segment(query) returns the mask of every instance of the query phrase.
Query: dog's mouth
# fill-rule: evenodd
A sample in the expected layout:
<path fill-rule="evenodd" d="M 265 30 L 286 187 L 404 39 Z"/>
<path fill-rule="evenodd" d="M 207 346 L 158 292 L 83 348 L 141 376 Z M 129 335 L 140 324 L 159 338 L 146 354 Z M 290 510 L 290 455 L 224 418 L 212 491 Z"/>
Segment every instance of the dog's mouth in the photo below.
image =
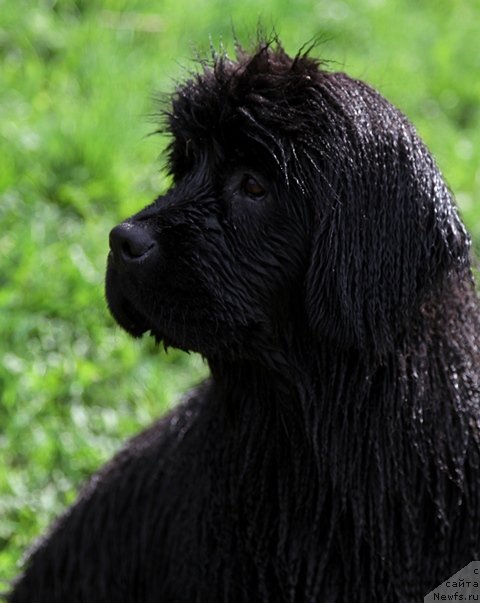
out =
<path fill-rule="evenodd" d="M 114 310 L 110 305 L 113 316 L 120 326 L 133 336 L 139 338 L 152 328 L 147 321 L 134 307 L 126 298 L 122 298 Z"/>
<path fill-rule="evenodd" d="M 121 328 L 134 337 L 139 338 L 148 333 L 154 338 L 157 343 L 163 342 L 166 346 L 177 347 L 183 349 L 193 349 L 198 338 L 198 334 L 208 321 L 207 312 L 200 317 L 191 307 L 191 292 L 188 299 L 185 293 L 179 294 L 176 289 L 174 299 L 169 300 L 158 292 L 149 291 L 130 275 L 126 276 L 119 273 L 109 257 L 106 276 L 106 298 L 109 309 L 112 315 Z"/>
<path fill-rule="evenodd" d="M 147 317 L 141 310 L 136 303 L 133 302 L 127 292 L 125 292 L 118 274 L 114 267 L 109 255 L 107 267 L 105 289 L 107 304 L 112 315 L 118 324 L 133 337 L 139 338 L 153 328 Z"/>

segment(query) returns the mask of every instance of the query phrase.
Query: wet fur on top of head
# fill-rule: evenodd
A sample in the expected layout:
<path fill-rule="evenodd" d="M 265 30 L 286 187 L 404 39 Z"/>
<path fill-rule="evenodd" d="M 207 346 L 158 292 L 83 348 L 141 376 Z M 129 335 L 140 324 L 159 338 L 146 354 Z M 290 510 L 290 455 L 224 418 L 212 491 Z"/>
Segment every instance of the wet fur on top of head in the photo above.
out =
<path fill-rule="evenodd" d="M 113 244 L 107 272 L 107 301 L 117 322 L 135 337 L 149 331 L 164 344 L 200 352 L 209 362 L 213 377 L 159 424 L 130 442 L 94 479 L 78 501 L 37 550 L 10 603 L 54 599 L 43 576 L 57 576 L 56 593 L 86 601 L 152 601 L 256 603 L 372 603 L 412 603 L 479 555 L 480 527 L 479 310 L 470 270 L 468 237 L 437 166 L 406 117 L 369 86 L 342 73 L 330 73 L 305 52 L 290 58 L 278 43 L 261 43 L 251 55 L 239 49 L 236 61 L 220 55 L 175 91 L 165 118 L 171 141 L 168 152 L 173 188 L 120 226 Z M 97 535 L 94 548 L 85 533 Z"/>

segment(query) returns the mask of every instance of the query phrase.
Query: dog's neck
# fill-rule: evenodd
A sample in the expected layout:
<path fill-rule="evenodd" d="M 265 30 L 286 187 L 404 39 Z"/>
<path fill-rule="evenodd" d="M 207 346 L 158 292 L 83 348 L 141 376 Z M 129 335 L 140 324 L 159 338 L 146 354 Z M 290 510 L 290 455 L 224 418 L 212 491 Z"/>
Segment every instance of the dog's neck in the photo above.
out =
<path fill-rule="evenodd" d="M 429 546 L 439 547 L 449 539 L 436 538 L 438 534 L 454 533 L 463 512 L 478 518 L 478 487 L 465 478 L 479 460 L 479 400 L 477 335 L 471 320 L 463 324 L 466 333 L 447 329 L 450 309 L 426 310 L 416 329 L 387 356 L 374 363 L 358 350 L 335 350 L 334 346 L 311 341 L 307 356 L 283 356 L 280 372 L 260 361 L 211 361 L 213 384 L 226 449 L 220 453 L 233 461 L 228 463 L 233 504 L 239 506 L 255 527 L 247 538 L 249 550 L 272 549 L 279 559 L 288 558 L 293 549 L 317 564 L 307 571 L 325 581 L 337 567 L 350 567 L 352 575 L 381 577 L 386 562 L 402 568 L 405 561 L 422 564 Z M 398 518 L 396 531 L 392 529 L 392 517 Z M 411 542 L 424 543 L 416 549 L 411 549 Z M 473 551 L 475 536 L 464 536 L 471 539 Z"/>
<path fill-rule="evenodd" d="M 413 464 L 423 468 L 420 472 L 438 471 L 438 479 L 447 479 L 461 487 L 465 472 L 464 467 L 466 422 L 480 421 L 476 401 L 480 396 L 478 379 L 480 327 L 472 317 L 461 323 L 452 315 L 463 305 L 465 312 L 472 315 L 471 306 L 478 304 L 473 289 L 451 292 L 462 299 L 447 299 L 442 307 L 423 306 L 413 327 L 405 338 L 400 337 L 391 352 L 381 358 L 371 358 L 360 350 L 336 348 L 331 342 L 320 342 L 312 338 L 305 346 L 305 332 L 301 336 L 303 345 L 293 346 L 291 336 L 285 347 L 270 342 L 267 353 L 253 360 L 210 360 L 214 386 L 221 401 L 220 407 L 234 430 L 262 430 L 264 425 L 269 425 L 271 437 L 318 460 L 322 475 L 328 472 L 334 486 L 344 493 L 362 487 L 362 475 L 373 475 L 366 465 L 377 464 L 376 475 L 389 479 Z M 258 445 L 269 443 L 258 437 Z M 449 322 L 458 325 L 453 333 Z"/>

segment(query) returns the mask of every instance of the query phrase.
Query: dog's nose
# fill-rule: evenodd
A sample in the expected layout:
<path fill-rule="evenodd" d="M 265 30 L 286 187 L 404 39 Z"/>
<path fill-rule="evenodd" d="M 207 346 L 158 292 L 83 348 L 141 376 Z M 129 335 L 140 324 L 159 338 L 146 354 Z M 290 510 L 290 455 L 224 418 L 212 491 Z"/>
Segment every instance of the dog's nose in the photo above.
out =
<path fill-rule="evenodd" d="M 112 229 L 109 238 L 110 247 L 113 257 L 115 263 L 120 266 L 127 266 L 140 260 L 144 260 L 149 256 L 156 246 L 156 242 L 146 229 L 131 223 L 125 222 Z"/>

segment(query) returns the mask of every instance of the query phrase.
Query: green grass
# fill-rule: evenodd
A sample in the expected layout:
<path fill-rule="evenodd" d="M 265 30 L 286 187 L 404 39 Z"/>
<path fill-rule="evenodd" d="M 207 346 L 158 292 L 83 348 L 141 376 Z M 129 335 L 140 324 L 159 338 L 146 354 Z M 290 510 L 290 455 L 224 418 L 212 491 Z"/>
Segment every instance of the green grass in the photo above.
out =
<path fill-rule="evenodd" d="M 173 352 L 166 355 L 147 340 L 136 343 L 115 327 L 104 303 L 103 280 L 109 228 L 144 205 L 168 186 L 157 159 L 166 141 L 146 135 L 155 128 L 147 116 L 155 112 L 151 98 L 157 90 L 169 91 L 191 66 L 195 51 L 209 52 L 210 42 L 232 49 L 232 29 L 243 43 L 253 39 L 260 21 L 268 32 L 274 26 L 290 53 L 318 34 L 324 41 L 316 51 L 333 66 L 370 82 L 407 113 L 435 153 L 478 246 L 480 239 L 480 95 L 478 38 L 479 0 L 396 0 L 296 0 L 253 0 L 71 1 L 0 0 L 0 451 L 0 590 L 15 573 L 21 552 L 74 496 L 80 482 L 118 449 L 120 443 L 154 419 L 206 371 L 198 357 Z"/>

